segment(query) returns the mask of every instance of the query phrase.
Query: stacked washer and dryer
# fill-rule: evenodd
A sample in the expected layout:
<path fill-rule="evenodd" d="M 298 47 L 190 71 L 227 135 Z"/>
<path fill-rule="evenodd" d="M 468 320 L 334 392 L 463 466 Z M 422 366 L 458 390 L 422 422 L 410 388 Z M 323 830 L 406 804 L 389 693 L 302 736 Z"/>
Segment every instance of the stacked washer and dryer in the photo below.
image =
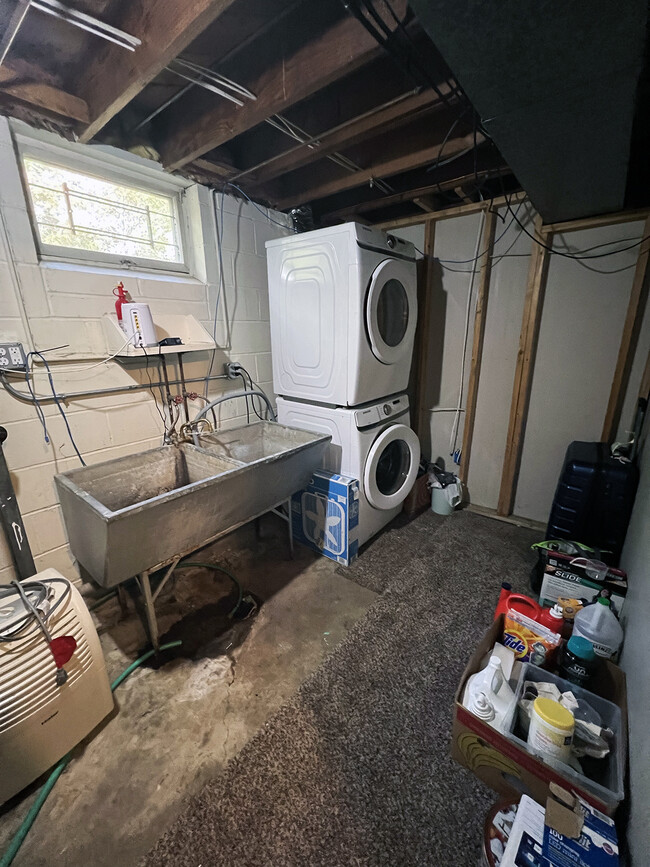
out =
<path fill-rule="evenodd" d="M 278 422 L 286 425 L 331 435 L 332 439 L 322 468 L 360 480 L 359 545 L 363 544 L 397 515 L 417 476 L 420 457 L 419 440 L 410 426 L 409 401 L 405 393 L 409 378 L 417 315 L 417 295 L 415 253 L 413 244 L 359 224 L 349 223 L 267 242 L 274 391 L 277 395 Z"/>

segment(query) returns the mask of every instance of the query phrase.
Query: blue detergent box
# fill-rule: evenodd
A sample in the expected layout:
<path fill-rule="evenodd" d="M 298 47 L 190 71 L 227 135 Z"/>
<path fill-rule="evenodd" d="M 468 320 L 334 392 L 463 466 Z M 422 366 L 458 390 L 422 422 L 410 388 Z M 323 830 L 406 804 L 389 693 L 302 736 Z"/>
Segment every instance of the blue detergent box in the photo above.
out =
<path fill-rule="evenodd" d="M 359 490 L 359 481 L 350 477 L 321 470 L 314 472 L 308 486 L 292 496 L 292 524 L 294 538 L 327 557 L 346 566 L 351 564 L 358 555 Z"/>
<path fill-rule="evenodd" d="M 551 784 L 551 792 L 555 795 L 555 799 L 549 797 L 547 802 L 542 853 L 546 862 L 551 867 L 619 867 L 617 832 L 614 821 L 583 800 L 560 789 Z"/>

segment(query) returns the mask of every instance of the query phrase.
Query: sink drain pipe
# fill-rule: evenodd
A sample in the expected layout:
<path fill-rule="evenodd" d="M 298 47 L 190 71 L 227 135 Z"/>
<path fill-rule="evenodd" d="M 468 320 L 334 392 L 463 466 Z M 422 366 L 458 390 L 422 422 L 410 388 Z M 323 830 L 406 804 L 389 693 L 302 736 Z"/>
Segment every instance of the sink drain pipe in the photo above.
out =
<path fill-rule="evenodd" d="M 0 860 L 0 867 L 9 867 L 12 863 L 45 802 L 59 778 L 71 760 L 72 751 L 60 760 L 49 775 L 38 796 L 13 838 L 8 848 Z M 112 692 L 127 679 L 133 671 L 154 655 L 156 651 L 152 649 L 137 659 L 122 672 L 111 684 Z M 159 652 L 181 646 L 182 641 L 174 641 L 163 645 L 159 648 Z"/>

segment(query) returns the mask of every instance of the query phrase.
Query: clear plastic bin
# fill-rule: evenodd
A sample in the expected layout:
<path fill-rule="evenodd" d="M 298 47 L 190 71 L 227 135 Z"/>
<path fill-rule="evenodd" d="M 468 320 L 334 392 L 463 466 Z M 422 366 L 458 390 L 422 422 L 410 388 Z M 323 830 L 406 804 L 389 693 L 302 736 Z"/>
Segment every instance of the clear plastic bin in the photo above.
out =
<path fill-rule="evenodd" d="M 614 745 L 612 751 L 604 759 L 593 759 L 586 757 L 579 759 L 586 774 L 580 774 L 568 765 L 558 762 L 553 764 L 569 782 L 574 781 L 577 786 L 589 792 L 615 810 L 624 797 L 624 776 L 626 763 L 627 737 L 620 708 L 615 704 L 530 663 L 523 663 L 516 693 L 518 703 L 524 691 L 525 681 L 543 682 L 555 684 L 561 692 L 571 691 L 577 698 L 581 698 L 588 702 L 601 717 L 603 726 L 610 728 L 614 734 Z M 510 739 L 531 755 L 535 755 L 525 740 L 518 736 L 518 714 L 516 714 Z M 535 756 L 543 761 L 543 757 Z"/>

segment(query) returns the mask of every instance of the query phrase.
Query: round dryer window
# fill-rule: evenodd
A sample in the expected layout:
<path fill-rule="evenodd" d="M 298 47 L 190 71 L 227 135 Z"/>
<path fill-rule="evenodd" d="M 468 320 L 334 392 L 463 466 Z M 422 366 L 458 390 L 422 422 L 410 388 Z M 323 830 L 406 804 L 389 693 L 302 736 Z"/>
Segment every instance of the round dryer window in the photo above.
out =
<path fill-rule="evenodd" d="M 377 308 L 377 320 L 379 332 L 383 341 L 390 347 L 398 346 L 404 338 L 408 326 L 409 316 L 409 307 L 407 294 L 401 282 L 395 279 L 389 279 L 381 288 Z"/>
<path fill-rule="evenodd" d="M 416 276 L 415 263 L 394 259 L 386 259 L 373 272 L 368 291 L 366 305 L 366 328 L 373 354 L 382 362 L 386 364 L 396 363 L 411 353 L 417 318 Z"/>
<path fill-rule="evenodd" d="M 413 486 L 418 470 L 420 458 L 420 445 L 417 436 L 413 430 L 402 424 L 394 424 L 382 431 L 372 445 L 369 451 L 364 470 L 364 491 L 370 504 L 379 509 L 391 509 L 403 502 Z"/>

